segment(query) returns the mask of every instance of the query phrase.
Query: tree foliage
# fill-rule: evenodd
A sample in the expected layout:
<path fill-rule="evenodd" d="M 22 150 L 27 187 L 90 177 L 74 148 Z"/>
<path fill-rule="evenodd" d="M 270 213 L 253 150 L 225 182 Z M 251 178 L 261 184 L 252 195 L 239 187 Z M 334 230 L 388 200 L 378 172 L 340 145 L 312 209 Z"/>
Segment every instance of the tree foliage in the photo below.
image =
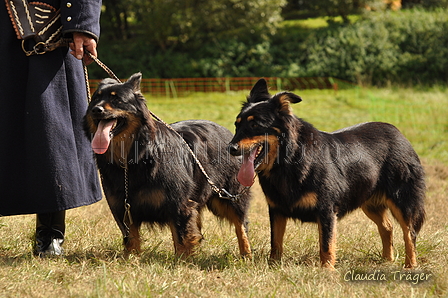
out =
<path fill-rule="evenodd" d="M 416 7 L 425 8 L 438 8 L 442 7 L 447 8 L 448 2 L 448 0 L 402 0 L 402 6 L 405 8 L 412 8 Z"/>
<path fill-rule="evenodd" d="M 129 77 L 133 72 L 142 71 L 145 77 L 177 77 L 272 76 L 283 77 L 330 76 L 365 84 L 382 85 L 390 83 L 409 84 L 421 83 L 425 84 L 448 83 L 448 14 L 446 9 L 386 11 L 375 11 L 365 14 L 352 24 L 336 24 L 320 29 L 282 26 L 277 28 L 277 34 L 273 34 L 276 28 L 275 24 L 280 18 L 280 8 L 268 10 L 274 2 L 225 0 L 208 2 L 201 0 L 193 0 L 184 2 L 155 0 L 105 0 L 110 1 L 127 1 L 121 13 L 117 10 L 109 13 L 122 22 L 112 33 L 103 27 L 103 36 L 99 46 L 100 58 L 113 69 L 119 77 Z M 93 68 L 92 78 L 103 78 L 103 70 Z M 125 42 L 104 39 L 104 33 L 125 39 Z M 224 4 L 234 7 L 229 15 Z M 127 15 L 127 24 L 122 18 Z"/>
<path fill-rule="evenodd" d="M 157 44 L 164 51 L 173 46 L 190 42 L 199 43 L 231 34 L 274 34 L 277 25 L 281 20 L 281 7 L 286 4 L 286 0 L 186 0 L 182 1 L 176 0 L 104 0 L 105 11 L 102 20 L 106 27 L 114 29 L 114 37 L 124 39 L 133 34 L 137 34 L 149 42 Z M 133 23 L 132 34 L 129 28 L 128 19 L 132 19 Z"/>
<path fill-rule="evenodd" d="M 128 19 L 131 12 L 129 6 L 133 0 L 103 0 L 103 10 L 101 18 L 101 24 L 103 35 L 107 35 L 108 39 L 119 40 L 125 40 L 131 37 L 130 29 Z"/>
<path fill-rule="evenodd" d="M 330 19 L 334 17 L 339 16 L 343 19 L 343 22 L 347 24 L 351 22 L 348 17 L 351 14 L 355 14 L 359 13 L 363 5 L 368 0 L 316 0 L 312 1 L 309 1 L 307 5 L 313 10 L 319 11 L 324 15 L 330 17 Z"/>
<path fill-rule="evenodd" d="M 341 17 L 345 24 L 349 24 L 350 20 L 348 16 L 352 14 L 358 14 L 367 9 L 382 10 L 387 7 L 384 0 L 315 0 L 311 1 L 303 0 L 289 0 L 283 11 L 283 15 L 287 18 L 291 17 L 294 18 L 299 16 L 303 18 L 312 17 L 327 17 L 328 22 L 333 23 L 335 17 Z"/>

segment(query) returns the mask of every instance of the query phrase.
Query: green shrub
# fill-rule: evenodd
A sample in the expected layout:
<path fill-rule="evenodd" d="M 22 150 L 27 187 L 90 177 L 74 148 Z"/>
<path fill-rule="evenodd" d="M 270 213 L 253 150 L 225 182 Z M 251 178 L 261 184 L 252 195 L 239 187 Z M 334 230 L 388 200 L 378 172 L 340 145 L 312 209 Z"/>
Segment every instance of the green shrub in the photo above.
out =
<path fill-rule="evenodd" d="M 445 10 L 430 12 L 418 10 L 396 12 L 380 12 L 372 13 L 365 18 L 351 25 L 328 30 L 321 30 L 305 41 L 305 54 L 296 58 L 306 70 L 306 74 L 310 76 L 331 76 L 366 84 L 384 85 L 389 82 L 404 84 L 410 84 L 421 83 L 425 84 L 444 83 L 448 82 L 448 38 L 446 33 L 448 28 L 448 15 Z"/>

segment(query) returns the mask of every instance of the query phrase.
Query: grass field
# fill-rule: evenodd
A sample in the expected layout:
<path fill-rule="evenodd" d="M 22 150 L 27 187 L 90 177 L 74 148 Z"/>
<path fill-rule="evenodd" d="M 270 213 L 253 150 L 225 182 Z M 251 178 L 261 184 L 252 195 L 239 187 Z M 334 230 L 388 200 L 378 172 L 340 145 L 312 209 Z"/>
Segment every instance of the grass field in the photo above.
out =
<path fill-rule="evenodd" d="M 357 210 L 338 223 L 338 261 L 334 272 L 319 268 L 318 235 L 316 225 L 289 222 L 285 238 L 285 254 L 281 264 L 270 266 L 267 260 L 270 247 L 267 207 L 258 184 L 253 187 L 254 198 L 250 211 L 250 239 L 254 252 L 252 261 L 239 259 L 235 234 L 227 224 L 218 222 L 208 211 L 204 212 L 204 240 L 196 256 L 186 260 L 179 260 L 174 255 L 169 229 L 143 229 L 143 255 L 123 259 L 121 237 L 104 199 L 97 204 L 67 211 L 66 257 L 54 259 L 41 259 L 33 257 L 31 252 L 34 221 L 34 216 L 27 215 L 0 218 L 0 297 L 382 297 L 446 297 L 448 293 L 448 208 L 447 204 L 448 182 L 448 89 L 434 88 L 430 90 L 408 89 L 359 89 L 335 91 L 327 90 L 296 91 L 303 97 L 303 102 L 293 107 L 296 114 L 312 123 L 321 130 L 330 131 L 359 122 L 372 121 L 390 122 L 398 127 L 409 139 L 421 157 L 427 173 L 427 220 L 417 240 L 419 268 L 410 272 L 403 270 L 404 250 L 401 229 L 395 224 L 396 261 L 390 263 L 382 261 L 380 239 L 375 225 Z M 247 92 L 221 94 L 195 94 L 187 98 L 169 99 L 148 97 L 148 106 L 156 114 L 168 122 L 186 119 L 210 119 L 234 131 L 233 123 Z M 363 276 L 371 281 L 354 281 Z"/>

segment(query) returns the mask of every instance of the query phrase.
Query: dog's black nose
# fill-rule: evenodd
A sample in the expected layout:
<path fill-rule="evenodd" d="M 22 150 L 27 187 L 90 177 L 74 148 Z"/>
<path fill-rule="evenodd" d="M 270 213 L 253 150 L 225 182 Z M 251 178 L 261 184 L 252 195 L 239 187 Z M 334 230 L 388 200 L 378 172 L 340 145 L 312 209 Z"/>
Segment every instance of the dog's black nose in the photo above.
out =
<path fill-rule="evenodd" d="M 104 112 L 104 108 L 101 106 L 94 106 L 91 111 L 94 114 L 102 114 Z"/>
<path fill-rule="evenodd" d="M 240 149 L 239 151 L 239 145 L 236 143 L 229 143 L 227 147 L 227 151 L 232 155 L 234 156 L 238 156 L 242 154 L 241 151 Z"/>

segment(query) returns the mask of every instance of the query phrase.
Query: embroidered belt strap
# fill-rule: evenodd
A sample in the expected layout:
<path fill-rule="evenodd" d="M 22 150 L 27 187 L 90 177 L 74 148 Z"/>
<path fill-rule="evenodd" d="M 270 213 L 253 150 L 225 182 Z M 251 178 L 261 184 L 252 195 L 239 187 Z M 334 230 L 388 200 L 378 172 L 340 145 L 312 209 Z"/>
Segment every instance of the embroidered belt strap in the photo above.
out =
<path fill-rule="evenodd" d="M 66 43 L 61 43 L 62 32 L 62 28 L 60 11 L 48 4 L 40 2 L 29 2 L 26 0 L 5 0 L 7 9 L 17 36 L 17 38 L 23 40 L 23 49 L 27 55 L 40 54 L 53 50 L 59 46 L 66 45 Z M 30 39 L 33 39 L 36 44 L 31 51 L 25 50 L 25 41 Z"/>

